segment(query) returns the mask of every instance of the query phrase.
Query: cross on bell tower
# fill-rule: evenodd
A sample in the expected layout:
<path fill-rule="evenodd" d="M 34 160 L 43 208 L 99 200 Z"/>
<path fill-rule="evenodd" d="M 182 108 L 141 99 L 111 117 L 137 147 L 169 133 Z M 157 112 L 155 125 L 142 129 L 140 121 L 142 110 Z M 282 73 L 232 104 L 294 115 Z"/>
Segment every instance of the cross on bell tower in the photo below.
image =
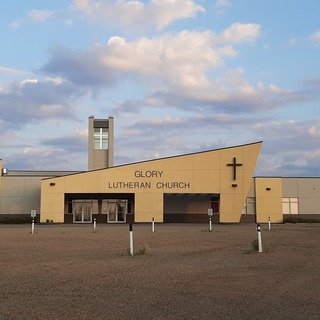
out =
<path fill-rule="evenodd" d="M 242 164 L 236 162 L 236 157 L 233 157 L 233 162 L 226 165 L 229 166 L 233 167 L 233 180 L 236 180 L 236 169 L 238 166 L 242 166 Z"/>

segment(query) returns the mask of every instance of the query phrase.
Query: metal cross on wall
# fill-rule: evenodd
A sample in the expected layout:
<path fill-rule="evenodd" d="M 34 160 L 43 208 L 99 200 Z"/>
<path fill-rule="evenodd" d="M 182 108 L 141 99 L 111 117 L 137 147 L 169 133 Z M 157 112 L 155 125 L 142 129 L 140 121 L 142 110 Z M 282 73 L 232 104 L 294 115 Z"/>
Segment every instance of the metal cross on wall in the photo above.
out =
<path fill-rule="evenodd" d="M 233 163 L 227 164 L 227 166 L 232 166 L 233 168 L 233 180 L 236 180 L 236 169 L 238 166 L 242 166 L 242 164 L 236 162 L 236 157 L 233 157 Z"/>

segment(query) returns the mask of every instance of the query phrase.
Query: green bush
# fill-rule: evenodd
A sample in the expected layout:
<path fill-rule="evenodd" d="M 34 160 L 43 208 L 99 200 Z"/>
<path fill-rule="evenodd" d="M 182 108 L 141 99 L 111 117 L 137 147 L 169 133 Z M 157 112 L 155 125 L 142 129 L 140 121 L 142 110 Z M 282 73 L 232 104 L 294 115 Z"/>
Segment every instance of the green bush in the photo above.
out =
<path fill-rule="evenodd" d="M 1 218 L 0 221 L 1 224 L 20 224 L 31 223 L 31 219 L 29 218 Z"/>

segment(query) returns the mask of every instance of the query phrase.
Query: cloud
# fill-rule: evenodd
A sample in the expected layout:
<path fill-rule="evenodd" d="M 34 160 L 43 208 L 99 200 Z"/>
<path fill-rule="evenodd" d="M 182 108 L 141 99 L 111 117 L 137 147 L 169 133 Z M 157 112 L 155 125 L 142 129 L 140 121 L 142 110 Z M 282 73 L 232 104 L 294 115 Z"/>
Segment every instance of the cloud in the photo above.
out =
<path fill-rule="evenodd" d="M 32 10 L 26 11 L 24 16 L 21 18 L 13 20 L 10 24 L 9 24 L 11 28 L 16 29 L 17 29 L 27 24 L 43 24 L 48 22 L 49 21 L 53 20 L 54 23 L 59 23 L 59 24 L 63 23 L 65 25 L 69 27 L 73 27 L 73 19 L 69 17 L 68 18 L 69 12 L 69 8 L 65 8 L 64 10 L 55 11 L 49 10 Z M 54 32 L 52 29 L 50 32 Z"/>
<path fill-rule="evenodd" d="M 21 26 L 22 22 L 21 20 L 15 20 L 10 23 L 10 27 L 14 29 L 17 29 Z"/>
<path fill-rule="evenodd" d="M 10 27 L 14 29 L 18 29 L 19 28 L 24 24 L 31 21 L 31 22 L 38 23 L 44 23 L 55 16 L 55 12 L 54 11 L 46 10 L 31 10 L 26 12 L 26 16 L 24 18 L 18 19 L 15 20 L 10 23 Z"/>
<path fill-rule="evenodd" d="M 125 100 L 115 104 L 112 109 L 113 109 L 113 115 L 117 116 L 123 113 L 131 113 L 135 114 L 139 113 L 143 104 L 139 100 L 127 99 Z"/>
<path fill-rule="evenodd" d="M 226 50 L 214 51 L 211 47 L 214 41 L 214 35 L 209 32 L 202 32 L 204 33 L 183 31 L 178 34 L 168 35 L 151 39 L 143 38 L 136 41 L 127 42 L 125 38 L 119 37 L 111 37 L 106 46 L 96 46 L 88 51 L 82 51 L 65 48 L 57 48 L 51 51 L 52 57 L 50 61 L 43 67 L 42 71 L 46 72 L 66 78 L 76 84 L 96 86 L 110 86 L 116 84 L 118 75 L 153 77 L 168 84 L 173 84 L 185 86 L 205 86 L 209 83 L 205 75 L 206 70 L 223 64 L 222 57 L 226 55 L 230 55 L 231 50 Z"/>
<path fill-rule="evenodd" d="M 291 120 L 279 121 L 281 120 L 256 123 L 254 130 L 257 135 L 265 137 L 270 143 L 270 148 L 264 150 L 264 152 L 269 154 L 282 153 L 293 153 L 295 152 L 303 154 L 308 150 L 315 150 L 319 148 L 318 139 L 320 124 L 320 118 L 316 118 L 308 121 L 299 121 Z"/>
<path fill-rule="evenodd" d="M 298 40 L 295 38 L 291 38 L 290 40 L 289 38 L 288 45 L 293 46 L 297 44 Z"/>
<path fill-rule="evenodd" d="M 320 127 L 312 126 L 308 129 L 309 136 L 310 135 L 312 137 L 320 137 Z"/>
<path fill-rule="evenodd" d="M 292 90 L 280 88 L 273 83 L 268 86 L 264 85 L 261 81 L 256 84 L 251 84 L 245 77 L 245 71 L 241 68 L 227 71 L 219 77 L 210 80 L 210 84 L 207 88 L 185 87 L 185 89 L 173 90 L 173 88 L 165 90 L 154 90 L 147 99 L 147 101 L 156 102 L 158 106 L 169 105 L 176 107 L 180 109 L 198 112 L 205 110 L 210 110 L 232 112 L 236 114 L 244 112 L 265 112 L 288 104 L 292 102 L 302 102 L 314 99 L 310 93 L 310 91 L 306 92 L 296 92 Z"/>
<path fill-rule="evenodd" d="M 315 42 L 320 42 L 320 31 L 318 31 L 314 33 L 308 37 L 309 40 Z"/>
<path fill-rule="evenodd" d="M 122 163 L 148 159 L 152 159 L 156 155 L 158 157 L 171 156 L 178 153 L 180 154 L 194 152 L 202 150 L 213 149 L 229 145 L 242 144 L 247 138 L 251 143 L 256 137 L 250 139 L 249 129 L 254 119 L 250 116 L 241 116 L 237 117 L 223 113 L 216 113 L 204 112 L 190 115 L 190 114 L 175 116 L 170 113 L 166 109 L 167 114 L 158 118 L 143 116 L 133 119 L 116 118 L 117 122 L 118 130 L 121 130 L 121 138 L 117 145 L 117 155 L 128 154 L 125 158 L 116 158 Z M 248 133 L 245 138 L 244 131 Z M 135 143 L 131 144 L 134 139 Z M 145 150 L 143 154 L 141 150 Z"/>
<path fill-rule="evenodd" d="M 72 98 L 82 94 L 79 89 L 73 86 L 70 82 L 64 81 L 57 79 L 49 78 L 44 80 L 30 79 L 26 79 L 20 82 L 15 81 L 11 83 L 5 88 L 0 89 L 0 107 L 1 111 L 0 116 L 0 121 L 14 124 L 14 128 L 20 127 L 35 120 L 45 120 L 61 118 L 70 118 L 74 117 L 73 113 L 74 109 L 73 105 L 71 104 Z"/>
<path fill-rule="evenodd" d="M 165 35 L 151 39 L 143 38 L 137 41 L 127 42 L 124 38 L 114 37 L 109 40 L 108 45 L 101 53 L 101 62 L 105 68 L 148 76 L 156 77 L 162 81 L 180 86 L 205 86 L 209 83 L 205 76 L 205 71 L 210 68 L 219 66 L 223 64 L 221 57 L 227 53 L 222 51 L 218 53 L 211 48 L 214 42 L 214 35 L 209 32 L 195 32 L 183 31 L 177 34 L 173 34 Z"/>
<path fill-rule="evenodd" d="M 15 170 L 21 170 L 22 167 L 24 170 L 28 170 L 69 171 L 77 171 L 86 170 L 87 148 L 83 149 L 83 152 L 73 152 L 62 150 L 58 148 L 47 147 L 37 146 L 29 146 L 24 148 L 20 151 L 14 152 L 8 155 L 4 160 L 4 166 L 10 169 Z"/>
<path fill-rule="evenodd" d="M 32 10 L 27 12 L 27 16 L 34 22 L 45 22 L 53 16 L 55 14 L 51 11 L 47 10 Z"/>
<path fill-rule="evenodd" d="M 238 43 L 255 41 L 260 35 L 260 25 L 256 24 L 248 24 L 234 23 L 228 28 L 223 32 L 223 37 L 224 41 L 234 43 Z"/>
<path fill-rule="evenodd" d="M 126 78 L 131 80 L 134 87 L 138 80 L 140 86 L 145 85 L 148 90 L 144 101 L 139 102 L 128 99 L 127 102 L 118 104 L 117 110 L 139 110 L 141 106 L 160 107 L 164 105 L 197 111 L 197 106 L 222 111 L 247 112 L 269 110 L 285 105 L 294 101 L 305 101 L 316 96 L 315 90 L 304 91 L 298 92 L 280 86 L 274 83 L 264 84 L 261 80 L 251 84 L 245 77 L 245 69 L 240 67 L 229 71 L 226 67 L 227 59 L 235 58 L 238 54 L 235 46 L 251 41 L 255 41 L 260 35 L 260 25 L 235 23 L 218 35 L 209 31 L 199 32 L 186 30 L 176 33 L 164 34 L 160 36 L 129 41 L 125 37 L 112 36 L 105 45 L 97 45 L 86 51 L 77 50 L 64 47 L 51 50 L 51 60 L 43 67 L 42 71 L 51 75 L 67 79 L 75 85 L 88 88 L 93 92 L 97 90 L 109 90 Z"/>
<path fill-rule="evenodd" d="M 217 10 L 216 14 L 219 16 L 223 15 L 224 13 L 225 15 L 226 9 L 226 8 L 231 6 L 232 5 L 230 1 L 231 0 L 216 0 L 216 1 L 215 5 L 218 10 Z"/>
<path fill-rule="evenodd" d="M 231 6 L 231 4 L 230 0 L 216 0 L 216 6 L 221 7 Z"/>
<path fill-rule="evenodd" d="M 318 148 L 319 149 L 312 150 L 306 153 L 306 158 L 312 160 L 312 161 L 316 161 L 319 167 L 320 155 L 320 149 Z"/>
<path fill-rule="evenodd" d="M 52 74 L 67 79 L 76 85 L 85 86 L 90 86 L 92 89 L 104 86 L 114 86 L 117 82 L 117 78 L 114 72 L 111 68 L 108 69 L 103 66 L 101 60 L 102 49 L 98 46 L 88 51 L 84 51 L 63 47 L 59 47 L 51 50 L 51 59 L 48 63 L 44 65 L 41 71 L 46 74 Z"/>
<path fill-rule="evenodd" d="M 310 78 L 308 79 L 307 79 L 303 81 L 304 85 L 308 86 L 309 87 L 313 88 L 317 91 L 319 91 L 320 89 L 320 78 Z"/>
<path fill-rule="evenodd" d="M 155 19 L 156 23 L 157 29 L 160 30 L 174 22 L 174 21 L 188 18 L 193 17 L 199 12 L 205 12 L 205 9 L 201 5 L 196 5 L 194 1 L 190 0 L 151 0 L 149 11 L 148 9 L 146 13 L 148 16 L 150 10 L 151 17 L 151 21 Z"/>
<path fill-rule="evenodd" d="M 81 12 L 93 22 L 109 25 L 121 25 L 127 28 L 142 28 L 144 29 L 151 26 L 155 26 L 157 30 L 161 30 L 167 26 L 178 20 L 194 17 L 199 12 L 205 12 L 205 10 L 202 6 L 198 5 L 192 0 L 152 0 L 146 3 L 139 1 L 123 1 L 125 0 L 114 1 L 74 0 L 73 2 L 75 9 Z"/>
<path fill-rule="evenodd" d="M 72 26 L 73 24 L 73 20 L 71 19 L 65 19 L 65 24 L 68 26 Z"/>
<path fill-rule="evenodd" d="M 54 150 L 46 148 L 40 147 L 42 148 L 30 147 L 26 147 L 25 149 L 24 147 L 23 153 L 24 155 L 29 156 L 36 158 L 44 158 L 52 155 L 54 151 Z"/>
<path fill-rule="evenodd" d="M 17 144 L 13 147 L 11 152 L 4 159 L 5 165 L 12 169 L 20 169 L 22 168 L 26 170 L 30 169 L 45 170 L 75 170 L 86 170 L 87 166 L 87 148 L 88 142 L 87 129 L 82 129 L 76 128 L 73 132 L 64 136 L 60 136 L 53 138 L 42 138 L 42 136 L 37 137 L 41 139 L 34 139 L 31 144 L 26 144 L 26 141 L 18 137 L 12 137 L 12 133 L 7 133 L 3 136 L 6 138 L 7 144 L 2 144 L 2 140 L 0 143 L 1 148 L 7 151 L 10 149 L 10 140 L 17 140 L 24 143 Z M 47 133 L 43 132 L 43 136 Z"/>
<path fill-rule="evenodd" d="M 130 76 L 134 75 L 152 78 L 159 82 L 182 90 L 191 89 L 212 89 L 206 73 L 211 69 L 219 68 L 224 66 L 224 58 L 237 56 L 237 52 L 231 44 L 252 41 L 259 36 L 259 26 L 235 24 L 226 30 L 223 34 L 218 36 L 211 32 L 182 31 L 174 34 L 165 34 L 159 37 L 149 38 L 143 38 L 129 42 L 125 38 L 117 36 L 111 37 L 106 45 L 98 45 L 87 51 L 82 51 L 65 48 L 57 48 L 51 51 L 52 56 L 50 61 L 43 67 L 43 71 L 66 78 L 76 84 L 98 86 L 110 86 L 116 84 L 118 76 Z"/>
<path fill-rule="evenodd" d="M 0 73 L 3 72 L 1 73 L 17 74 L 21 74 L 26 73 L 26 71 L 10 68 L 2 66 L 0 66 Z"/>
<path fill-rule="evenodd" d="M 73 133 L 64 136 L 52 138 L 47 138 L 39 140 L 39 145 L 43 145 L 43 148 L 50 148 L 57 149 L 64 152 L 75 153 L 87 153 L 88 133 L 87 129 L 83 130 L 83 129 L 76 128 Z"/>

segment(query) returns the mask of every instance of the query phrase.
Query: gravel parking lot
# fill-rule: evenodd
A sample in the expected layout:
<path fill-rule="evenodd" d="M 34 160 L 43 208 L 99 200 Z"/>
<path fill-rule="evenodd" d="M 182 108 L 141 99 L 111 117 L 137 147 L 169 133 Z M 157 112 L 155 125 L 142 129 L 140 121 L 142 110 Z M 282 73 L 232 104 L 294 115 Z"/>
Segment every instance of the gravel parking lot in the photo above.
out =
<path fill-rule="evenodd" d="M 226 225 L 213 225 L 213 232 L 208 232 L 208 224 L 157 224 L 153 233 L 149 224 L 133 224 L 134 256 L 129 256 L 129 225 L 98 225 L 95 233 L 91 225 L 35 225 L 35 232 L 31 234 L 31 225 L 0 225 L 0 319 L 169 319 L 320 319 L 320 224 L 295 224 L 273 225 L 270 232 L 267 225 L 262 225 L 262 253 L 253 250 L 253 243 L 257 238 L 256 224 Z"/>

